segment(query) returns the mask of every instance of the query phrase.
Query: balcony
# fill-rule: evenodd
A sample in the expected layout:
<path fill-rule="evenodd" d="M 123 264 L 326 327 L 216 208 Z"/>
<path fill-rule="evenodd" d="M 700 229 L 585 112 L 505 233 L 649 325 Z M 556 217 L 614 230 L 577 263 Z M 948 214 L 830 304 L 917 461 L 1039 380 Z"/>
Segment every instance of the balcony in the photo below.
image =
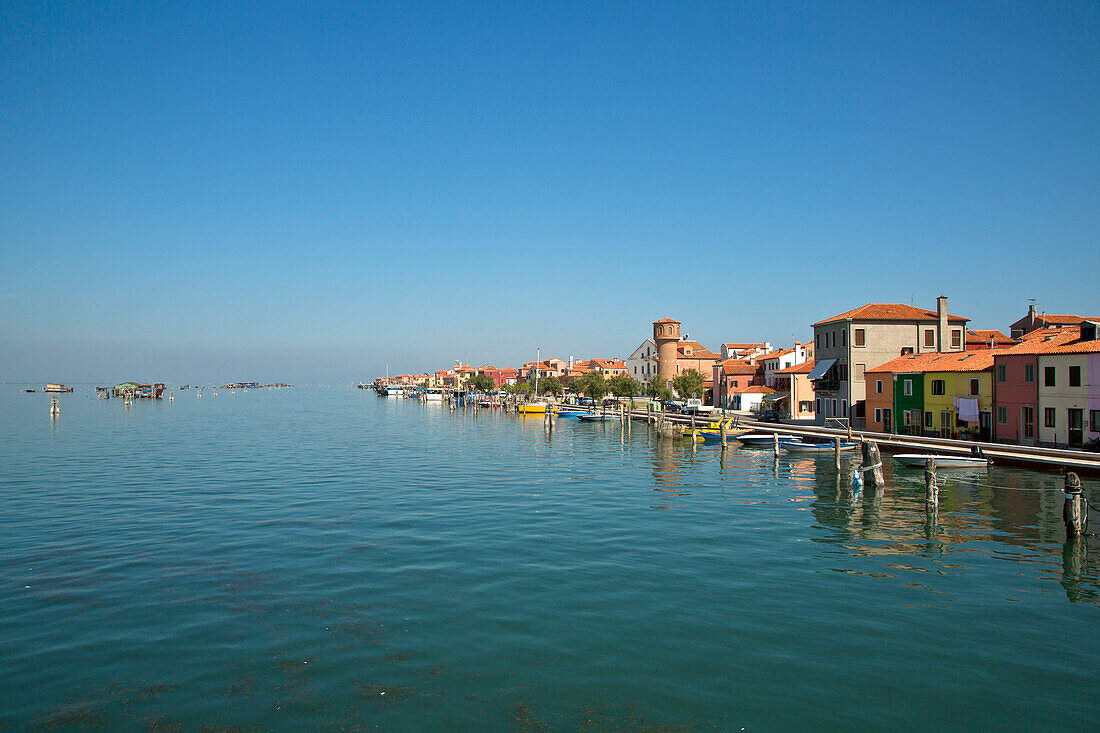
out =
<path fill-rule="evenodd" d="M 837 379 L 820 379 L 813 382 L 815 392 L 818 391 L 838 391 L 840 388 L 840 381 Z"/>

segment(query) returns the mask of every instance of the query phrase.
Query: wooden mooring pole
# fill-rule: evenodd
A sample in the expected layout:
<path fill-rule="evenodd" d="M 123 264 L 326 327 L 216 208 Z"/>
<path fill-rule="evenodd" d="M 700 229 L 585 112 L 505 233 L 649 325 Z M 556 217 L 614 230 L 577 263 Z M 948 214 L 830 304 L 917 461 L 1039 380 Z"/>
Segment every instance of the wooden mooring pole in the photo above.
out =
<path fill-rule="evenodd" d="M 725 419 L 720 419 L 719 426 L 719 430 L 721 441 L 721 446 L 724 450 L 728 448 L 726 423 Z"/>
<path fill-rule="evenodd" d="M 1065 499 L 1063 509 L 1063 517 L 1068 537 L 1072 538 L 1084 535 L 1087 530 L 1088 522 L 1087 506 L 1079 476 L 1073 472 L 1067 472 L 1064 481 L 1064 489 Z"/>
<path fill-rule="evenodd" d="M 926 459 L 925 472 L 926 502 L 926 506 L 930 508 L 934 508 L 938 506 L 938 486 L 936 482 L 937 476 L 935 458 L 930 456 Z"/>
<path fill-rule="evenodd" d="M 881 454 L 878 446 L 875 441 L 865 441 L 862 446 L 862 464 L 860 470 L 865 474 L 865 483 L 872 488 L 880 488 L 884 486 L 884 480 L 882 470 L 882 463 Z"/>
<path fill-rule="evenodd" d="M 835 470 L 839 473 L 841 469 L 841 441 L 839 437 L 834 438 L 834 460 Z"/>

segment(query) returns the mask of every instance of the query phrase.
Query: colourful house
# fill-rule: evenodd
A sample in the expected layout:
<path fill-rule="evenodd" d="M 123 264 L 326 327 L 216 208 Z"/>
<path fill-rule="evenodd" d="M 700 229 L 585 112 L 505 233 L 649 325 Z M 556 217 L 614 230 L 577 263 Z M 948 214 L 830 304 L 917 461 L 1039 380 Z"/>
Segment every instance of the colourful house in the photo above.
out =
<path fill-rule="evenodd" d="M 993 352 L 989 350 L 978 351 L 918 354 L 902 356 L 867 372 L 867 388 L 868 430 L 881 432 L 942 437 L 969 437 L 985 440 L 992 438 L 993 390 Z"/>

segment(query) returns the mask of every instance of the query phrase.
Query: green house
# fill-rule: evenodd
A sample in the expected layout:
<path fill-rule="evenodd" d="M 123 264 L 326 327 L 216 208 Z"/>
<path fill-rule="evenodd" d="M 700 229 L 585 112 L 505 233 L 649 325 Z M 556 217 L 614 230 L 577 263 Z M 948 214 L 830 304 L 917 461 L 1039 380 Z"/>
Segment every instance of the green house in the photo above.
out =
<path fill-rule="evenodd" d="M 897 434 L 920 435 L 924 404 L 924 382 L 923 373 L 900 373 L 895 376 L 894 387 L 894 402 L 895 430 Z"/>

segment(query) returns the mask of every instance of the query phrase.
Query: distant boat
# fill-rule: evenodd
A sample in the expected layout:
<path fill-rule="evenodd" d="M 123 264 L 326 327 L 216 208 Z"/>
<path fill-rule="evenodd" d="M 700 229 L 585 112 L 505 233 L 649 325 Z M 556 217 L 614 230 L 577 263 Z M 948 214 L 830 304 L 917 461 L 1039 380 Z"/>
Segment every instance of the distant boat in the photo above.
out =
<path fill-rule="evenodd" d="M 423 391 L 422 394 L 426 401 L 443 401 L 443 390 L 438 388 L 430 388 Z"/>
<path fill-rule="evenodd" d="M 34 388 L 31 388 L 23 390 L 28 393 L 35 393 L 37 390 Z"/>
<path fill-rule="evenodd" d="M 735 438 L 745 446 L 769 446 L 773 444 L 775 439 L 773 434 L 749 434 L 747 435 L 740 435 Z M 790 436 L 780 436 L 780 442 L 786 441 L 791 442 L 801 441 L 801 438 Z"/>
<path fill-rule="evenodd" d="M 583 415 L 590 414 L 584 412 L 576 411 L 562 410 L 558 410 L 555 414 L 561 418 L 579 418 Z"/>
<path fill-rule="evenodd" d="M 60 384 L 48 383 L 43 391 L 50 393 L 69 393 L 73 392 L 73 388 Z"/>
<path fill-rule="evenodd" d="M 925 467 L 928 458 L 934 458 L 936 468 L 962 468 L 987 467 L 992 462 L 984 456 L 966 456 L 935 454 L 897 454 L 892 456 L 895 462 L 903 466 L 919 468 Z"/>
<path fill-rule="evenodd" d="M 588 422 L 599 422 L 615 420 L 620 420 L 619 416 L 614 414 L 600 413 L 593 413 L 591 414 L 583 414 L 577 415 L 577 420 Z"/>
<path fill-rule="evenodd" d="M 800 440 L 782 440 L 779 445 L 786 451 L 793 453 L 824 453 L 833 452 L 836 447 L 834 443 L 807 443 Z M 859 444 L 855 442 L 840 442 L 840 451 L 846 451 L 855 449 Z"/>

